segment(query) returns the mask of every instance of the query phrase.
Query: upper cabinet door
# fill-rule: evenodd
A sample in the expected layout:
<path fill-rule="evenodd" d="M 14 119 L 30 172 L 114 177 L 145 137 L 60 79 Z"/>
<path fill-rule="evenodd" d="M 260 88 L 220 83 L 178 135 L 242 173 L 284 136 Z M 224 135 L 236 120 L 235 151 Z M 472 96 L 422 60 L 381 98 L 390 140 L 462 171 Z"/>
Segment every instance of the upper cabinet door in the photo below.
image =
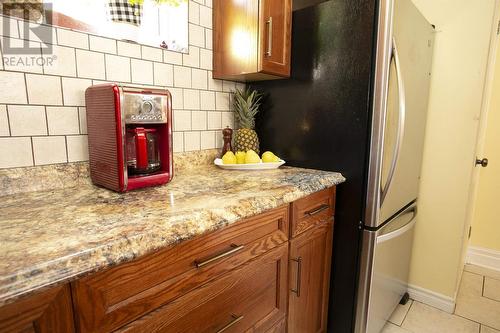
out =
<path fill-rule="evenodd" d="M 213 78 L 240 81 L 254 81 L 274 79 L 289 77 L 290 73 L 291 29 L 291 17 L 292 13 L 291 0 L 213 0 Z"/>
<path fill-rule="evenodd" d="M 260 19 L 260 53 L 261 69 L 263 73 L 268 74 L 286 77 L 290 75 L 291 32 L 291 0 L 261 0 Z"/>

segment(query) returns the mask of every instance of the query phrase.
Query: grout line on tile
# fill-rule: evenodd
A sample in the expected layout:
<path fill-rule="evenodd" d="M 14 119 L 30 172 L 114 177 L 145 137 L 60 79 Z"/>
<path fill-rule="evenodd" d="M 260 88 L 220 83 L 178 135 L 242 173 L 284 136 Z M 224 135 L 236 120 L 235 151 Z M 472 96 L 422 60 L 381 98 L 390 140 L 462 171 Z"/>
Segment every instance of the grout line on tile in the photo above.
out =
<path fill-rule="evenodd" d="M 408 315 L 412 308 L 415 301 L 411 299 L 409 301 L 411 300 L 411 303 L 408 309 L 408 310 L 405 315 L 401 323 L 401 325 L 399 325 L 401 328 L 406 319 Z"/>
<path fill-rule="evenodd" d="M 485 280 L 485 277 L 483 274 L 482 279 L 482 285 L 481 296 L 484 297 Z"/>

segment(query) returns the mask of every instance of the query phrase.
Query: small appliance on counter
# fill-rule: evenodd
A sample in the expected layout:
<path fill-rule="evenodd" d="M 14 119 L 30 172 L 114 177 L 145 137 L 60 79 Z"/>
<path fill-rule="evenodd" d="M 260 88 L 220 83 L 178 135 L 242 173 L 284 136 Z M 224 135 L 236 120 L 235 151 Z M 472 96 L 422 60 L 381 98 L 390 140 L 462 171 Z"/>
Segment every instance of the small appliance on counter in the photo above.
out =
<path fill-rule="evenodd" d="M 103 84 L 90 87 L 85 92 L 89 149 L 90 172 L 93 183 L 119 192 L 123 192 L 144 187 L 164 184 L 169 182 L 173 177 L 172 130 L 172 108 L 171 96 L 168 90 L 132 88 L 113 84 Z"/>

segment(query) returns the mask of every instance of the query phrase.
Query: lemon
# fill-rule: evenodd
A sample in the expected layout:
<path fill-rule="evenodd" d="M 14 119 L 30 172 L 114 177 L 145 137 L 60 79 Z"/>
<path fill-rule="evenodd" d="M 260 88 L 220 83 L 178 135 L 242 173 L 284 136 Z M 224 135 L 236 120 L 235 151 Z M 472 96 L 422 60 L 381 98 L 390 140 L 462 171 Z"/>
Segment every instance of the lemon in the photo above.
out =
<path fill-rule="evenodd" d="M 242 151 L 238 151 L 237 153 L 236 151 L 235 157 L 236 155 L 237 164 L 243 164 L 245 163 L 246 153 Z"/>
<path fill-rule="evenodd" d="M 263 163 L 267 163 L 278 162 L 279 160 L 279 159 L 273 152 L 267 151 L 262 154 L 262 161 Z"/>
<path fill-rule="evenodd" d="M 236 157 L 232 151 L 227 151 L 222 158 L 223 164 L 236 164 L 237 162 L 237 161 Z"/>
<path fill-rule="evenodd" d="M 254 151 L 252 150 L 248 150 L 246 153 L 245 159 L 245 163 L 247 164 L 252 163 L 260 163 L 260 159 L 258 154 Z"/>

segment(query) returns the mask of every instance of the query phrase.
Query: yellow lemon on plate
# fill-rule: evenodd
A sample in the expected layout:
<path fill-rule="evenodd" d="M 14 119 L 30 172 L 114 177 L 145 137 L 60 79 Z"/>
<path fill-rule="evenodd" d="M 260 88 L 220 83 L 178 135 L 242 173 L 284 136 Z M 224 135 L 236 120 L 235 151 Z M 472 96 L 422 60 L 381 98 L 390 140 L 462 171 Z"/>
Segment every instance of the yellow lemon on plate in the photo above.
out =
<path fill-rule="evenodd" d="M 244 164 L 245 162 L 246 157 L 246 153 L 242 151 L 238 151 L 237 153 L 236 151 L 235 157 L 236 155 L 237 164 Z"/>
<path fill-rule="evenodd" d="M 264 163 L 268 163 L 279 162 L 279 159 L 273 152 L 267 151 L 262 154 L 262 162 Z"/>
<path fill-rule="evenodd" d="M 223 164 L 235 164 L 237 163 L 237 159 L 233 152 L 231 151 L 227 151 L 222 158 Z"/>
<path fill-rule="evenodd" d="M 256 152 L 252 150 L 248 150 L 246 153 L 245 159 L 245 163 L 247 164 L 254 163 L 260 163 L 261 159 L 260 161 L 259 155 Z"/>

